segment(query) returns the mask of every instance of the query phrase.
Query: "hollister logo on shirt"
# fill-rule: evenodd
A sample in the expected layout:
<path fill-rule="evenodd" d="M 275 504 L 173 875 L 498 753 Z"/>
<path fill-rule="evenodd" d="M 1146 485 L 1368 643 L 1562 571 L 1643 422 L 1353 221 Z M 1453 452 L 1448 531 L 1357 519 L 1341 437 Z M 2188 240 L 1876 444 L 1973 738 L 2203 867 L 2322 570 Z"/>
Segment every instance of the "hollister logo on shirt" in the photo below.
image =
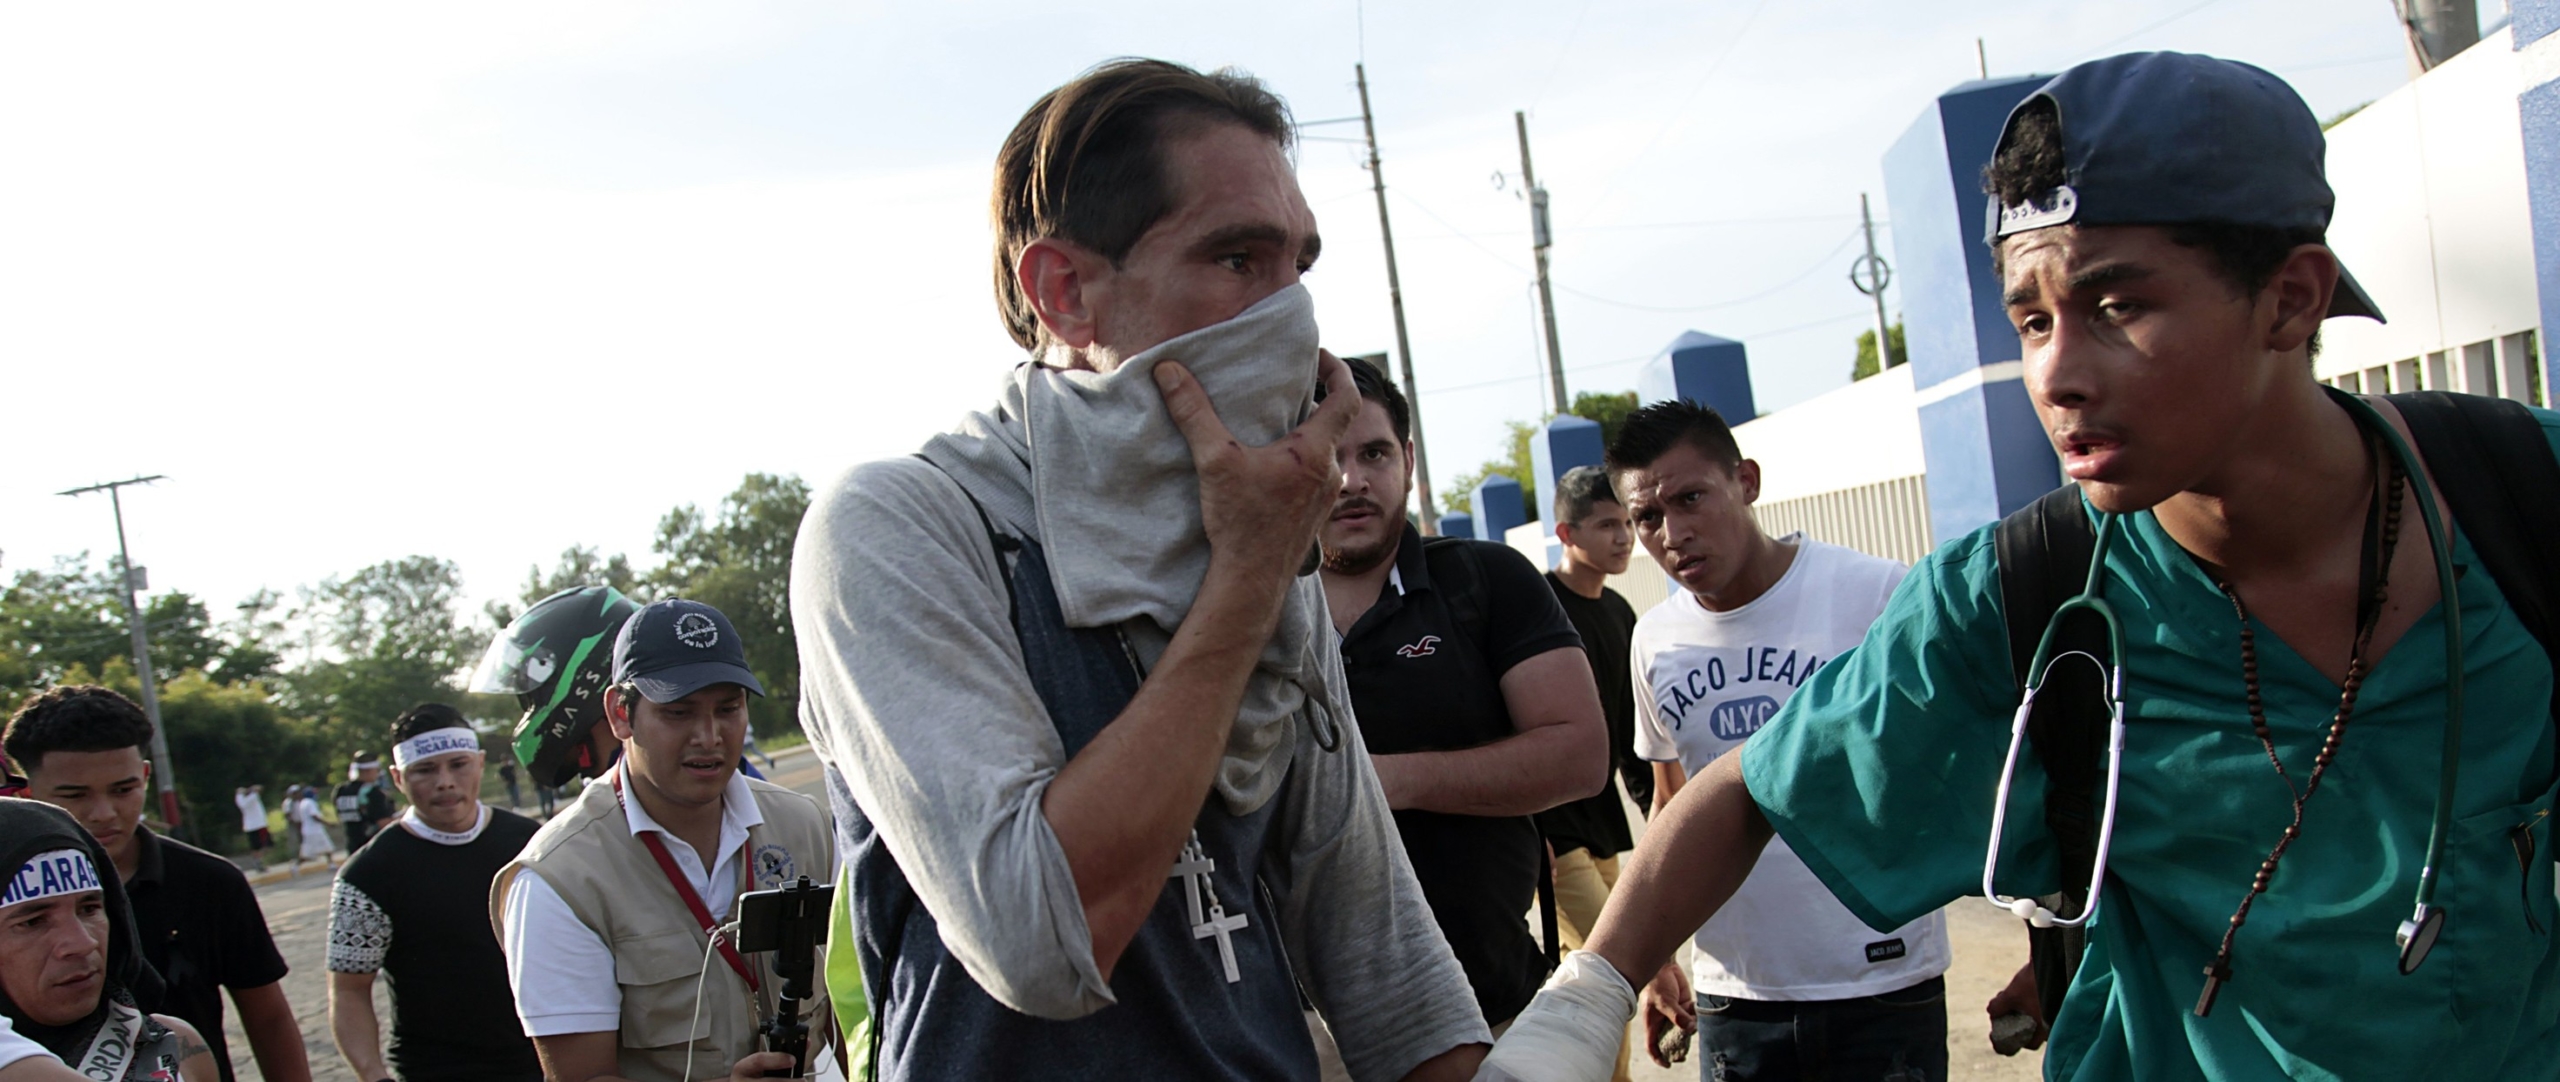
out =
<path fill-rule="evenodd" d="M 1868 962 L 1872 964 L 1902 958 L 1907 953 L 1904 941 L 1899 937 L 1867 944 L 1864 949 Z"/>
<path fill-rule="evenodd" d="M 1398 656 L 1412 658 L 1430 656 L 1436 653 L 1436 644 L 1441 641 L 1438 635 L 1425 635 L 1416 642 L 1399 647 L 1396 652 Z"/>

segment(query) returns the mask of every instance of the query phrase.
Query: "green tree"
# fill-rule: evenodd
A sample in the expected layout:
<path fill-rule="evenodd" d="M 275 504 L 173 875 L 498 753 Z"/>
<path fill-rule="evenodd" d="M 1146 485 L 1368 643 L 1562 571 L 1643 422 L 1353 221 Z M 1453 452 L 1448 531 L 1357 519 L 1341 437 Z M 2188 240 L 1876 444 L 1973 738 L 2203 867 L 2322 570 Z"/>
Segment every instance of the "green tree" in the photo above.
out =
<path fill-rule="evenodd" d="M 1520 484 L 1525 509 L 1539 508 L 1534 472 L 1533 444 L 1538 426 L 1523 421 L 1506 422 L 1505 455 L 1452 478 L 1440 501 L 1448 511 L 1472 513 L 1473 488 L 1491 476 L 1504 476 Z M 1614 441 L 1626 417 L 1639 407 L 1637 391 L 1612 393 L 1587 391 L 1577 394 L 1568 413 L 1601 424 L 1603 447 Z"/>
<path fill-rule="evenodd" d="M 257 681 L 275 684 L 285 661 L 280 645 L 288 631 L 282 616 L 282 594 L 263 587 L 236 605 L 234 617 L 222 626 L 221 631 L 225 644 L 223 655 L 210 674 L 222 682 L 233 684 Z"/>
<path fill-rule="evenodd" d="M 463 668 L 474 660 L 484 637 L 467 629 L 457 610 L 462 586 L 458 567 L 449 561 L 422 555 L 372 565 L 346 577 L 332 577 L 302 590 L 302 604 L 294 616 L 321 651 L 285 678 L 286 702 L 293 711 L 320 720 L 334 752 L 380 744 L 380 734 L 400 712 L 423 701 L 457 701 Z"/>
<path fill-rule="evenodd" d="M 1486 479 L 1496 476 L 1509 478 L 1520 485 L 1525 507 L 1536 507 L 1532 444 L 1537 428 L 1528 422 L 1511 421 L 1507 423 L 1503 456 L 1452 478 L 1442 501 L 1447 510 L 1473 514 L 1473 490 Z"/>
<path fill-rule="evenodd" d="M 0 691 L 12 704 L 35 691 L 63 681 L 71 669 L 100 672 L 113 660 L 130 658 L 131 642 L 115 560 L 103 568 L 91 567 L 86 554 L 56 558 L 50 571 L 22 570 L 0 592 Z M 144 598 L 144 618 L 156 672 L 165 677 L 192 670 L 210 671 L 226 682 L 257 678 L 258 673 L 242 671 L 241 664 L 255 662 L 254 656 L 234 657 L 241 645 L 215 626 L 202 600 L 183 592 L 169 592 Z"/>
<path fill-rule="evenodd" d="M 1640 407 L 1638 392 L 1631 390 L 1617 393 L 1583 392 L 1577 394 L 1568 413 L 1601 424 L 1603 448 L 1614 442 L 1626 418 Z"/>
<path fill-rule="evenodd" d="M 525 582 L 515 602 L 492 601 L 485 604 L 483 611 L 493 630 L 503 629 L 532 605 L 564 589 L 594 585 L 606 585 L 636 600 L 643 600 L 642 578 L 623 553 L 605 557 L 592 546 L 572 546 L 561 553 L 557 563 L 547 572 L 537 564 L 529 568 Z"/>
<path fill-rule="evenodd" d="M 87 553 L 54 558 L 50 569 L 28 569 L 17 572 L 0 593 L 0 680 L 5 680 L 11 707 L 30 693 L 60 682 L 68 671 L 78 668 L 93 672 L 130 651 L 129 630 L 116 584 L 106 571 L 91 568 Z"/>
<path fill-rule="evenodd" d="M 1851 375 L 1853 381 L 1864 379 L 1881 371 L 1877 364 L 1876 345 L 1876 333 L 1872 330 L 1862 331 L 1857 341 L 1857 351 Z M 1898 321 L 1890 326 L 1890 366 L 1898 366 L 1908 362 L 1904 324 Z"/>
<path fill-rule="evenodd" d="M 750 719 L 759 736 L 796 731 L 799 664 L 796 637 L 787 600 L 792 548 L 810 500 L 809 487 L 797 477 L 752 473 L 723 500 L 713 517 L 692 504 L 677 508 L 661 519 L 653 549 L 664 561 L 644 577 L 643 586 L 658 597 L 683 597 L 719 608 L 738 628 L 749 665 L 769 694 L 754 701 Z"/>

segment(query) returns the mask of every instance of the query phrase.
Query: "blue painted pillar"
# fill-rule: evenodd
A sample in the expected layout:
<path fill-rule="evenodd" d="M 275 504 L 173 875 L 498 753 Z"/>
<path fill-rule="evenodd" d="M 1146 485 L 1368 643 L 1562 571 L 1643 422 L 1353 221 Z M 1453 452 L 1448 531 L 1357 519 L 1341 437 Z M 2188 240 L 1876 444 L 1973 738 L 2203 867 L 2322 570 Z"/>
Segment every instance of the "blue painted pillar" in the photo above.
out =
<path fill-rule="evenodd" d="M 1739 425 L 1757 417 L 1745 345 L 1740 342 L 1691 330 L 1684 332 L 1638 372 L 1640 403 L 1685 399 L 1714 409 L 1731 425 Z"/>
<path fill-rule="evenodd" d="M 1436 525 L 1439 536 L 1471 537 L 1475 535 L 1472 515 L 1465 512 L 1448 512 L 1441 515 Z"/>
<path fill-rule="evenodd" d="M 1578 416 L 1562 415 L 1551 419 L 1534 433 L 1531 442 L 1535 506 L 1528 509 L 1544 527 L 1548 570 L 1560 564 L 1561 548 L 1556 538 L 1555 500 L 1560 490 L 1559 479 L 1573 468 L 1602 465 L 1605 455 L 1602 428 L 1598 423 Z"/>
<path fill-rule="evenodd" d="M 1547 521 L 1549 535 L 1554 533 L 1553 507 L 1561 476 L 1577 467 L 1601 465 L 1605 455 L 1602 428 L 1597 422 L 1576 416 L 1565 415 L 1553 418 L 1535 432 L 1531 442 L 1536 498 L 1540 506 L 1529 509 L 1539 521 Z"/>
<path fill-rule="evenodd" d="M 2060 484 L 2057 459 L 2037 420 L 2021 379 L 2020 347 L 2007 320 L 1985 236 L 1986 198 L 1980 180 L 2010 110 L 2050 78 L 2029 76 L 1967 82 L 1938 97 L 1886 154 L 1884 163 L 1898 280 L 1902 287 L 1908 351 L 1917 397 L 1934 540 L 1941 543 L 1996 520 Z"/>
<path fill-rule="evenodd" d="M 2544 369 L 2543 386 L 2551 401 L 2560 402 L 2560 360 L 2555 358 L 2550 333 L 2560 326 L 2560 32 L 2560 0 L 2513 0 L 2511 26 L 2514 46 L 2521 55 L 2524 78 L 2519 103 L 2540 307 L 2539 353 Z"/>
<path fill-rule="evenodd" d="M 1524 511 L 1523 495 L 1520 485 L 1509 478 L 1496 475 L 1487 478 L 1471 492 L 1473 536 L 1481 540 L 1504 541 L 1508 529 L 1530 521 Z"/>

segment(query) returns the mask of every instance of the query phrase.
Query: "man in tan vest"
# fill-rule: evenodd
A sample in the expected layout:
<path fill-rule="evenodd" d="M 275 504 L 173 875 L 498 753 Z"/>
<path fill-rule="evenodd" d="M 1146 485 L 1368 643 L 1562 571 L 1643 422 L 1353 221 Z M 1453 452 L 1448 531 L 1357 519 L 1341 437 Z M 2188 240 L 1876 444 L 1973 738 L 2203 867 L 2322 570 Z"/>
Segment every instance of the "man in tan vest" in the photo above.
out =
<path fill-rule="evenodd" d="M 832 875 L 832 826 L 818 801 L 738 773 L 750 693 L 763 694 L 727 617 L 698 601 L 668 600 L 645 607 L 626 622 L 615 643 L 605 719 L 624 746 L 620 763 L 547 824 L 492 884 L 491 907 L 524 1030 L 533 1039 L 549 1082 L 671 1082 L 717 1076 L 744 1081 L 793 1064 L 788 1054 L 758 1051 L 758 1028 L 777 1007 L 776 980 L 766 957 L 737 954 L 725 936 L 715 948 L 707 932 L 729 922 L 738 894 L 785 885 L 804 875 L 823 882 Z M 823 998 L 802 1005 L 813 1027 L 828 1015 Z"/>

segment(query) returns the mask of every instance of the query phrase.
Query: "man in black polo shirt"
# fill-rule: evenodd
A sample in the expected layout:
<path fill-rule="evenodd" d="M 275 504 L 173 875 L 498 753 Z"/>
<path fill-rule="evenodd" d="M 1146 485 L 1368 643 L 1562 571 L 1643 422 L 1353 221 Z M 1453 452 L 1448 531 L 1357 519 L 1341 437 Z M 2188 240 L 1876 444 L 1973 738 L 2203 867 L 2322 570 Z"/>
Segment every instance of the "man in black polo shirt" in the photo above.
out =
<path fill-rule="evenodd" d="M 1595 793 L 1606 784 L 1607 740 L 1593 676 L 1574 629 L 1534 566 L 1503 545 L 1443 537 L 1425 543 L 1405 514 L 1411 456 L 1408 407 L 1401 395 L 1374 367 L 1349 361 L 1364 403 L 1337 452 L 1344 479 L 1334 511 L 1321 533 L 1324 584 L 1360 728 L 1423 893 L 1465 971 L 1488 1023 L 1501 1027 L 1531 999 L 1547 971 L 1545 956 L 1526 924 L 1544 866 L 1544 848 L 1530 814 Z"/>
<path fill-rule="evenodd" d="M 519 1027 L 505 961 L 486 914 L 490 883 L 539 830 L 534 821 L 479 800 L 486 759 L 478 735 L 454 707 L 428 702 L 403 713 L 391 726 L 392 780 L 409 800 L 409 809 L 341 868 L 332 893 L 328 953 L 331 1028 L 341 1053 L 362 1081 L 396 1078 L 402 1082 L 540 1082 L 543 1073 L 532 1042 Z M 377 973 L 390 981 L 393 1013 L 387 1050 L 371 994 Z"/>
<path fill-rule="evenodd" d="M 376 834 L 391 822 L 397 811 L 390 796 L 389 786 L 381 779 L 381 763 L 369 751 L 358 751 L 353 755 L 349 771 L 349 780 L 334 792 L 335 807 L 345 835 L 345 850 L 351 856 Z"/>
<path fill-rule="evenodd" d="M 134 702 L 104 686 L 55 687 L 26 701 L 11 718 L 0 746 L 29 775 L 29 796 L 66 809 L 101 843 L 121 876 L 147 959 L 163 978 L 166 993 L 158 1003 L 141 1003 L 141 1008 L 175 1016 L 191 1023 L 213 1049 L 223 1082 L 235 1082 L 223 1035 L 222 989 L 229 989 L 263 1078 L 271 1082 L 310 1082 L 302 1036 L 280 982 L 288 968 L 274 944 L 255 896 L 242 871 L 219 856 L 155 835 L 140 823 L 149 787 L 149 768 L 141 750 L 152 738 L 153 725 Z"/>

